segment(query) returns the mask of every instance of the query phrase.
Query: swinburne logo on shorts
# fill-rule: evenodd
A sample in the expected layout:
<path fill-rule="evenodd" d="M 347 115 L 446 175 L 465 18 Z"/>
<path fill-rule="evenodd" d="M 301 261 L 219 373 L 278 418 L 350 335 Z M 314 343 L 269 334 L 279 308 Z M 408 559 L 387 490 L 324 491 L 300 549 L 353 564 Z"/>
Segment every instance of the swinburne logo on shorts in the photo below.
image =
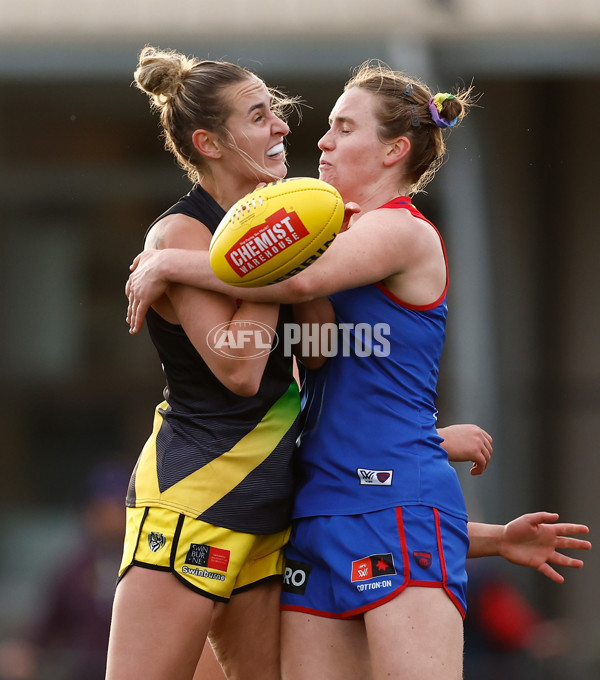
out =
<path fill-rule="evenodd" d="M 308 235 L 308 231 L 295 211 L 290 213 L 282 208 L 268 217 L 264 223 L 250 230 L 226 253 L 225 257 L 232 268 L 241 278 Z"/>
<path fill-rule="evenodd" d="M 396 573 L 392 554 L 376 554 L 352 562 L 352 582 L 369 580 L 377 577 Z"/>
<path fill-rule="evenodd" d="M 312 565 L 292 560 L 287 559 L 283 577 L 283 591 L 300 595 L 304 595 L 308 579 L 312 569 Z"/>
<path fill-rule="evenodd" d="M 185 564 L 189 564 L 197 566 L 206 567 L 220 571 L 227 572 L 230 555 L 230 551 L 207 545 L 191 543 L 185 560 Z"/>

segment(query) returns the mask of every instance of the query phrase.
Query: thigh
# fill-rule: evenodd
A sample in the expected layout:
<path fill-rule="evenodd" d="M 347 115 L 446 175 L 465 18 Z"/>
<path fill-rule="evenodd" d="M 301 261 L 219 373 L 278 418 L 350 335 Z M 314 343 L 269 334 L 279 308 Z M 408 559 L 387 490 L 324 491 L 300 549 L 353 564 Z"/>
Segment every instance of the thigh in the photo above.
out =
<path fill-rule="evenodd" d="M 280 611 L 279 607 L 281 586 L 279 581 L 268 580 L 242 592 L 235 593 L 227 603 L 216 603 L 209 633 L 209 637 L 215 653 L 228 678 L 232 680 L 252 680 L 258 676 L 263 680 L 280 680 Z"/>
<path fill-rule="evenodd" d="M 137 677 L 147 680 L 162 680 L 166 678 L 191 679 L 201 654 L 209 626 L 214 605 L 213 601 L 193 591 L 181 583 L 171 573 L 131 566 L 117 586 L 113 608 L 107 664 L 107 680 L 130 680 Z"/>
<path fill-rule="evenodd" d="M 282 644 L 281 648 L 282 660 L 282 680 L 371 680 L 368 649 L 363 619 L 349 620 L 340 620 L 285 610 L 282 614 Z"/>
<path fill-rule="evenodd" d="M 217 659 L 213 649 L 208 639 L 205 643 L 203 651 L 194 675 L 193 680 L 228 680 L 220 664 Z"/>
<path fill-rule="evenodd" d="M 391 601 L 367 612 L 364 617 L 374 680 L 416 678 L 443 678 L 447 680 L 460 680 L 462 676 L 463 650 L 463 620 L 459 611 L 446 592 L 442 588 L 412 587 L 406 588 L 400 595 Z"/>

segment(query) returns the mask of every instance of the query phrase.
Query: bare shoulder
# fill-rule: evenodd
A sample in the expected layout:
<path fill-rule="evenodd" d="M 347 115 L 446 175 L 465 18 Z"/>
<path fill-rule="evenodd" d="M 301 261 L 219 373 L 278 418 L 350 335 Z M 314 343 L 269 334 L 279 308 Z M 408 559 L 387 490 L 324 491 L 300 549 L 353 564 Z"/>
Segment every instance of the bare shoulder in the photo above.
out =
<path fill-rule="evenodd" d="M 176 248 L 208 250 L 212 235 L 209 229 L 202 222 L 183 214 L 168 215 L 157 222 L 148 232 L 145 243 L 145 249 L 157 249 Z"/>
<path fill-rule="evenodd" d="M 381 208 L 367 213 L 356 221 L 356 227 L 367 228 L 372 232 L 377 229 L 389 242 L 404 248 L 409 248 L 413 252 L 426 252 L 432 249 L 439 250 L 440 246 L 440 237 L 434 227 L 426 221 L 414 215 L 407 210 Z"/>

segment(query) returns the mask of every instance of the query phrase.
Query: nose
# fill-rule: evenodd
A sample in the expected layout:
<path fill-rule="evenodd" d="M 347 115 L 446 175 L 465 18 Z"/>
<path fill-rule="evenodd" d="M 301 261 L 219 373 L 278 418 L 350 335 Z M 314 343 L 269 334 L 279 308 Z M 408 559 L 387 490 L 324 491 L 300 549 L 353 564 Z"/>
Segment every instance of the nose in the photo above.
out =
<path fill-rule="evenodd" d="M 274 116 L 273 130 L 274 134 L 279 135 L 286 136 L 290 133 L 290 128 L 286 122 L 277 115 L 273 114 Z"/>
<path fill-rule="evenodd" d="M 327 150 L 332 148 L 332 143 L 330 133 L 332 131 L 327 131 L 320 139 L 318 142 L 318 148 L 322 151 Z"/>

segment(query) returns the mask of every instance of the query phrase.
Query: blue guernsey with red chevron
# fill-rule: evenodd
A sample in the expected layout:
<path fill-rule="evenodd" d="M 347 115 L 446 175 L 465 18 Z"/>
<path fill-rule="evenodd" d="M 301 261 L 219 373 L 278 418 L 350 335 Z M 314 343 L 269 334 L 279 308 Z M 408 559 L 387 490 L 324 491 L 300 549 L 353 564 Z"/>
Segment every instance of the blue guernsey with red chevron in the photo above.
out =
<path fill-rule="evenodd" d="M 437 411 L 435 404 L 439 366 L 444 342 L 447 311 L 445 290 L 440 299 L 422 307 L 411 306 L 398 299 L 382 284 L 374 284 L 331 295 L 339 327 L 339 347 L 350 348 L 331 357 L 319 371 L 307 371 L 303 396 L 303 426 L 298 454 L 298 484 L 293 517 L 360 514 L 397 506 L 422 505 L 434 507 L 461 519 L 467 518 L 464 500 L 456 472 L 449 462 L 436 430 Z M 368 345 L 370 335 L 358 331 L 384 323 L 388 326 L 387 342 L 376 347 Z M 403 197 L 381 207 L 405 209 L 424 221 L 423 229 L 432 228 L 407 198 Z M 348 420 L 345 403 L 352 403 L 356 418 Z"/>

